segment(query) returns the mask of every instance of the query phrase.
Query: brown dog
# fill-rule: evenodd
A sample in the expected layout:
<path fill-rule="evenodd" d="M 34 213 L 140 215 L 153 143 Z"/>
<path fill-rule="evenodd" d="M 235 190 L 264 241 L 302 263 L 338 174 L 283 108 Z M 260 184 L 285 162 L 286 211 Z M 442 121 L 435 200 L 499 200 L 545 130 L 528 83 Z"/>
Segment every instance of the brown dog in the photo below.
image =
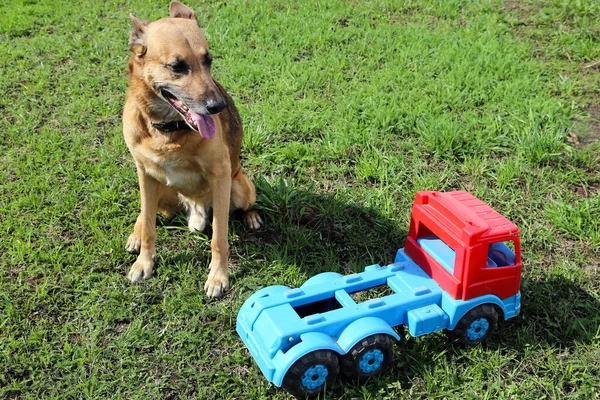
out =
<path fill-rule="evenodd" d="M 129 80 L 128 93 L 123 115 L 123 131 L 126 143 L 136 163 L 141 196 L 141 211 L 126 246 L 127 251 L 140 254 L 127 276 L 133 283 L 151 277 L 154 266 L 157 210 L 171 216 L 182 206 L 189 212 L 189 230 L 202 231 L 206 226 L 209 207 L 213 210 L 213 236 L 211 244 L 212 256 L 209 275 L 204 287 L 208 296 L 219 297 L 228 289 L 228 217 L 231 209 L 244 209 L 243 219 L 248 228 L 257 229 L 263 224 L 257 212 L 252 209 L 256 199 L 255 187 L 241 167 L 239 158 L 242 135 L 241 120 L 232 99 L 211 75 L 211 56 L 207 42 L 191 9 L 176 1 L 170 3 L 170 17 L 151 22 L 138 19 L 131 14 L 134 29 L 130 37 L 131 57 L 129 61 Z"/>

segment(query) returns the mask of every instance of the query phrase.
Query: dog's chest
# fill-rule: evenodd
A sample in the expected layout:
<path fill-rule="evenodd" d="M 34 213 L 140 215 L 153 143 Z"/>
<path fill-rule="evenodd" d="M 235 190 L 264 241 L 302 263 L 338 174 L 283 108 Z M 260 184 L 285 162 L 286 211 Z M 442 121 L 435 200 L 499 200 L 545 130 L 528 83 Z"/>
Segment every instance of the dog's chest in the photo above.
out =
<path fill-rule="evenodd" d="M 169 161 L 163 160 L 158 157 L 150 157 L 148 161 L 145 165 L 146 172 L 164 185 L 178 189 L 185 189 L 186 192 L 192 192 L 201 191 L 206 182 L 203 176 L 204 175 L 198 165 L 192 161 L 188 160 L 183 160 Z"/>

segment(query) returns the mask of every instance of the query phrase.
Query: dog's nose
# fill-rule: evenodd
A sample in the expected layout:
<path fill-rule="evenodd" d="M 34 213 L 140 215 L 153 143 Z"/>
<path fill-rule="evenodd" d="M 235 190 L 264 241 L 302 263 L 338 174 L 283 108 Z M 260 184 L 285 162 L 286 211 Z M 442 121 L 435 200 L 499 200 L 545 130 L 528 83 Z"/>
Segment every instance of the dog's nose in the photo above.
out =
<path fill-rule="evenodd" d="M 207 111 L 211 114 L 216 114 L 223 110 L 227 105 L 226 100 L 222 97 L 218 97 L 220 98 L 210 98 L 206 100 L 206 107 Z"/>

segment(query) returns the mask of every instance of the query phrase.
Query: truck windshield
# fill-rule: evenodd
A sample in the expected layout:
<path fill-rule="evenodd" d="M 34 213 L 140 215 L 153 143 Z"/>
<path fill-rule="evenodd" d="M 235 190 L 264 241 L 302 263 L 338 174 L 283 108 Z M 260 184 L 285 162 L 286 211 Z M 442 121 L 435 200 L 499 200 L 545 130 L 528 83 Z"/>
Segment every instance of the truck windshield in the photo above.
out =
<path fill-rule="evenodd" d="M 506 242 L 498 242 L 490 244 L 488 248 L 488 256 L 486 264 L 486 268 L 495 268 L 499 267 L 512 266 L 516 264 L 516 258 L 514 250 L 514 244 L 511 240 Z"/>

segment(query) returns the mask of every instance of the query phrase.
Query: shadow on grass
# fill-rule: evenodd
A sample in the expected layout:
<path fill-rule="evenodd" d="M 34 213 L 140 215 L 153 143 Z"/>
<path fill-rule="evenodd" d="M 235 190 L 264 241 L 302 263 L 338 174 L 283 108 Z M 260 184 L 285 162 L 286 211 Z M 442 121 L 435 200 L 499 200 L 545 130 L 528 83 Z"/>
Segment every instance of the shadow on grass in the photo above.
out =
<path fill-rule="evenodd" d="M 375 263 L 386 264 L 392 262 L 398 248 L 403 247 L 407 231 L 398 227 L 391 219 L 384 216 L 377 210 L 360 206 L 333 195 L 321 195 L 312 192 L 292 189 L 283 179 L 271 185 L 263 179 L 257 182 L 258 196 L 257 207 L 265 220 L 265 226 L 257 231 L 240 230 L 240 240 L 251 243 L 254 257 L 286 265 L 294 265 L 308 277 L 326 271 L 333 271 L 343 273 L 360 272 L 368 265 Z M 239 280 L 253 271 L 238 271 Z"/>
<path fill-rule="evenodd" d="M 525 346 L 538 345 L 545 347 L 568 348 L 574 347 L 578 343 L 587 343 L 596 339 L 600 339 L 600 301 L 576 283 L 563 277 L 554 276 L 544 279 L 532 280 L 524 278 L 521 285 L 522 299 L 522 312 L 512 325 L 512 330 L 503 330 L 500 342 L 520 350 Z"/>

